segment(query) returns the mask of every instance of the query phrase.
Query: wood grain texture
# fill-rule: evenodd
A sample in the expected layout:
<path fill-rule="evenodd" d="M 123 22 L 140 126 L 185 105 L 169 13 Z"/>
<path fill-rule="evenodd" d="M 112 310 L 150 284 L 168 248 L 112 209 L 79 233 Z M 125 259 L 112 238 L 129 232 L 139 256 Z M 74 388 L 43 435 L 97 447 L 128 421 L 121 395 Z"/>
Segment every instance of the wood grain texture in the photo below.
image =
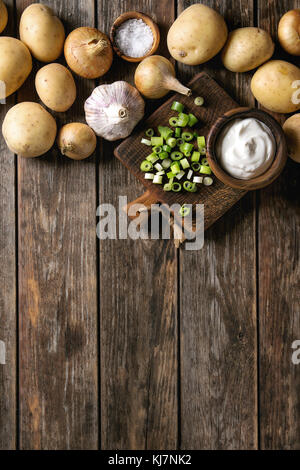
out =
<path fill-rule="evenodd" d="M 218 222 L 206 232 L 204 249 L 197 252 L 180 252 L 181 383 L 181 448 L 186 449 L 253 449 L 257 448 L 257 373 L 256 366 L 257 354 L 256 331 L 255 240 L 255 201 L 253 193 L 244 198 Z M 237 75 L 224 70 L 218 56 L 202 68 L 213 76 L 239 102 L 243 105 L 253 106 L 254 102 L 249 90 L 250 74 Z M 202 2 L 223 14 L 230 29 L 253 24 L 253 3 L 248 1 L 233 1 L 229 2 L 209 1 Z M 201 67 L 190 68 L 179 64 L 180 78 L 186 83 Z M 184 9 L 195 2 L 178 0 L 178 14 Z"/>
<path fill-rule="evenodd" d="M 8 149 L 0 132 L 0 253 L 0 339 L 5 345 L 6 355 L 4 364 L 0 364 L 0 450 L 13 450 L 16 446 L 16 331 L 16 278 L 15 221 L 15 161 L 14 156 Z M 9 20 L 8 24 L 2 35 L 14 35 L 14 15 L 13 0 L 5 1 L 8 8 Z M 8 97 L 6 104 L 0 104 L 0 119 L 2 123 L 6 113 L 14 102 L 16 96 Z"/>
<path fill-rule="evenodd" d="M 100 245 L 101 355 L 101 381 L 102 449 L 175 449 L 177 445 L 177 313 L 176 307 L 177 289 L 177 272 L 176 253 L 172 241 L 110 240 L 102 240 Z M 143 187 L 113 155 L 114 144 L 104 143 L 102 147 L 99 169 L 100 203 L 113 203 L 117 208 L 119 195 L 126 195 L 129 201 L 140 195 Z M 131 10 L 141 10 L 152 17 L 159 26 L 164 39 L 166 35 L 166 30 L 172 22 L 174 13 L 173 2 L 152 1 L 148 0 L 142 3 L 138 1 L 112 1 L 108 9 L 106 1 L 98 1 L 98 25 L 101 30 L 108 32 L 112 23 L 121 13 Z M 124 79 L 132 83 L 135 65 L 124 62 L 119 58 L 115 58 L 113 68 L 102 80 L 110 83 L 118 79 Z M 166 54 L 166 47 L 164 42 L 157 53 Z M 148 104 L 148 112 L 159 103 Z"/>
<path fill-rule="evenodd" d="M 299 366 L 292 364 L 292 342 L 300 339 L 300 321 L 299 312 L 300 304 L 299 285 L 300 273 L 299 250 L 299 224 L 300 206 L 299 189 L 300 167 L 290 160 L 283 174 L 272 186 L 261 191 L 259 213 L 259 277 L 260 347 L 260 403 L 261 447 L 265 449 L 300 449 L 300 385 Z M 287 11 L 294 8 L 300 8 L 300 1 L 284 0 L 280 2 L 272 0 L 268 2 L 259 1 L 259 26 L 271 32 L 272 36 L 276 39 L 276 30 L 280 17 Z M 299 58 L 286 55 L 278 45 L 276 57 L 284 59 L 299 65 Z M 276 116 L 282 123 L 284 115 Z"/>
<path fill-rule="evenodd" d="M 91 158 L 83 162 L 75 162 L 62 157 L 55 146 L 45 157 L 31 160 L 18 158 L 19 212 L 19 259 L 20 353 L 20 445 L 22 449 L 95 449 L 98 445 L 97 331 L 97 272 L 96 249 L 96 170 L 95 160 Z M 53 8 L 65 24 L 67 33 L 75 27 L 82 25 L 94 26 L 94 0 L 71 0 L 63 2 L 53 0 L 44 2 Z M 55 114 L 58 126 L 69 121 L 84 120 L 83 103 L 93 88 L 93 81 L 76 80 L 79 98 L 67 114 Z M 32 73 L 30 81 L 19 92 L 18 100 L 37 100 Z M 17 0 L 18 16 L 31 1 Z M 41 65 L 36 63 L 35 70 Z"/>
<path fill-rule="evenodd" d="M 184 104 L 187 110 L 197 116 L 199 120 L 200 128 L 197 124 L 197 130 L 206 137 L 215 121 L 225 113 L 233 108 L 237 108 L 238 104 L 207 74 L 202 72 L 193 77 L 187 86 L 193 90 L 193 97 L 186 97 L 179 94 L 172 94 L 170 98 L 152 114 L 146 122 L 142 121 L 130 137 L 123 141 L 116 149 L 114 153 L 122 162 L 148 189 L 152 194 L 156 196 L 157 201 L 170 205 L 177 203 L 181 205 L 186 204 L 195 204 L 200 203 L 205 205 L 205 230 L 209 227 L 235 204 L 246 192 L 243 190 L 237 190 L 225 185 L 219 180 L 215 178 L 212 186 L 208 188 L 203 185 L 199 187 L 197 193 L 188 193 L 184 191 L 177 193 L 163 191 L 160 185 L 156 185 L 149 181 L 144 179 L 144 174 L 140 169 L 140 164 L 149 154 L 149 147 L 141 144 L 141 140 L 145 135 L 145 129 L 152 128 L 156 129 L 160 125 L 169 126 L 169 118 L 173 115 L 170 110 L 173 100 L 179 101 Z M 205 97 L 205 106 L 199 108 L 194 103 L 194 97 L 200 95 Z"/>

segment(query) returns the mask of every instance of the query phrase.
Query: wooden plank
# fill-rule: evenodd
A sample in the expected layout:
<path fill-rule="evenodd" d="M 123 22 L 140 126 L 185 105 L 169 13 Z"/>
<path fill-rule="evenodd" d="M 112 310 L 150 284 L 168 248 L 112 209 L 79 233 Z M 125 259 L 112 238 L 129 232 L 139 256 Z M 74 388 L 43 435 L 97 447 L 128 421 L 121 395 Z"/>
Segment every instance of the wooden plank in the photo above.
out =
<path fill-rule="evenodd" d="M 19 259 L 20 351 L 20 445 L 22 449 L 96 449 L 98 445 L 97 328 L 97 286 L 96 243 L 96 167 L 94 158 L 81 162 L 76 162 L 63 158 L 55 147 L 46 157 L 30 160 L 18 158 L 19 194 Z M 82 25 L 94 26 L 94 0 L 60 2 L 55 0 L 45 2 L 55 10 L 66 26 L 67 31 Z M 77 79 L 78 95 L 76 102 L 68 113 L 55 115 L 58 126 L 69 121 L 84 120 L 83 103 L 94 86 L 94 82 Z M 37 99 L 32 78 L 19 93 L 19 101 Z M 17 0 L 18 15 L 32 2 L 28 0 Z"/>
<path fill-rule="evenodd" d="M 0 294 L 0 341 L 2 341 L 1 350 L 5 357 L 0 358 L 0 450 L 12 450 L 16 448 L 16 282 L 15 213 L 15 162 L 13 154 L 8 149 L 0 132 L 0 202 L 1 206 L 0 217 L 0 283 L 1 287 Z M 8 25 L 2 34 L 12 36 L 14 32 L 14 0 L 5 1 L 8 8 L 9 20 Z M 0 119 L 2 124 L 4 116 L 15 100 L 15 95 L 7 99 L 6 104 L 0 104 Z"/>
<path fill-rule="evenodd" d="M 261 445 L 262 449 L 300 449 L 300 409 L 299 405 L 300 385 L 299 366 L 292 364 L 292 342 L 300 339 L 300 326 L 299 309 L 300 305 L 299 286 L 300 271 L 299 254 L 299 185 L 300 169 L 298 165 L 290 160 L 283 174 L 273 185 L 261 191 L 260 196 L 259 219 L 259 290 L 260 334 L 260 399 Z M 281 16 L 287 11 L 294 8 L 300 8 L 300 0 L 284 0 L 280 2 L 272 0 L 268 2 L 258 1 L 259 11 L 258 20 L 261 27 L 271 32 L 272 36 L 276 39 L 277 26 Z M 285 54 L 278 44 L 276 57 L 295 63 L 299 66 L 299 58 Z M 278 116 L 282 122 L 285 116 Z"/>
<path fill-rule="evenodd" d="M 100 277 L 101 321 L 101 407 L 102 449 L 174 449 L 177 445 L 177 326 L 176 312 L 177 274 L 176 253 L 172 241 L 165 241 L 102 240 L 100 244 Z M 100 203 L 113 203 L 117 208 L 119 195 L 126 195 L 129 201 L 134 199 L 142 192 L 142 186 L 113 156 L 114 145 L 104 142 L 99 166 L 100 196 Z M 121 13 L 131 10 L 142 10 L 158 22 L 163 38 L 174 16 L 173 1 L 165 2 L 146 0 L 142 4 L 137 1 L 112 2 L 98 1 L 98 28 L 108 33 L 112 23 Z M 118 79 L 133 81 L 133 75 L 136 65 L 127 63 L 115 57 L 113 69 L 104 77 L 103 81 L 110 83 Z M 159 52 L 165 54 L 166 50 L 165 42 Z"/>
<path fill-rule="evenodd" d="M 257 445 L 257 376 L 256 363 L 257 357 L 256 342 L 255 223 L 255 196 L 251 193 L 242 200 L 206 233 L 204 248 L 197 252 L 180 251 L 181 366 L 181 448 L 186 449 L 255 449 Z M 218 56 L 205 66 L 189 68 L 185 66 L 179 65 L 180 76 L 185 84 L 197 71 L 204 69 L 214 76 L 221 85 L 241 104 L 253 105 L 254 101 L 249 90 L 250 74 L 237 75 L 226 71 L 223 67 Z M 253 2 L 232 0 L 232 2 L 204 1 L 205 4 L 214 8 L 224 15 L 227 23 L 231 29 L 241 26 L 253 25 Z M 193 2 L 178 0 L 178 14 Z"/>
<path fill-rule="evenodd" d="M 181 205 L 186 204 L 195 204 L 200 203 L 205 205 L 205 230 L 209 227 L 246 194 L 246 191 L 234 189 L 225 185 L 219 180 L 215 179 L 214 184 L 209 188 L 202 185 L 196 193 L 188 193 L 184 191 L 177 193 L 163 191 L 160 185 L 155 185 L 152 181 L 144 180 L 144 174 L 140 169 L 140 164 L 149 154 L 149 147 L 141 144 L 141 140 L 145 135 L 145 129 L 152 128 L 156 129 L 160 125 L 169 125 L 170 111 L 171 105 L 174 100 L 179 101 L 185 105 L 186 109 L 196 115 L 202 125 L 201 130 L 201 134 L 207 138 L 209 132 L 212 126 L 218 118 L 231 109 L 239 106 L 207 73 L 202 72 L 195 76 L 187 86 L 193 90 L 193 97 L 184 97 L 179 94 L 174 94 L 152 114 L 146 122 L 142 122 L 136 129 L 133 134 L 120 144 L 115 151 L 115 154 L 122 162 L 148 189 L 153 196 L 157 195 L 157 201 L 170 205 L 177 203 Z M 201 95 L 206 96 L 206 105 L 199 109 L 194 103 L 194 97 Z M 167 176 L 165 182 L 168 182 Z"/>

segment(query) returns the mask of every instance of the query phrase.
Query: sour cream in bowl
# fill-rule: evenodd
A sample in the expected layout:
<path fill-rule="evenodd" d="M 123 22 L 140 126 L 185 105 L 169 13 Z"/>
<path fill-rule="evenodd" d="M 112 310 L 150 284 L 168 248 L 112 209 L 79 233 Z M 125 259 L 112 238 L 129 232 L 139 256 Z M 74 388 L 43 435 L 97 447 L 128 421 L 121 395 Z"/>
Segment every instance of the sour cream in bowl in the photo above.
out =
<path fill-rule="evenodd" d="M 216 148 L 216 155 L 222 168 L 229 174 L 236 178 L 246 180 L 256 177 L 266 172 L 270 167 L 274 159 L 276 150 L 276 144 L 275 139 L 270 130 L 264 123 L 254 118 L 247 118 L 245 119 L 238 119 L 230 121 L 224 128 L 217 139 Z"/>
<path fill-rule="evenodd" d="M 264 187 L 271 183 L 279 176 L 285 165 L 287 158 L 287 148 L 283 131 L 279 123 L 269 114 L 259 109 L 243 108 L 237 108 L 229 111 L 217 119 L 210 130 L 207 140 L 207 158 L 213 172 L 225 185 L 242 190 L 252 190 Z"/>

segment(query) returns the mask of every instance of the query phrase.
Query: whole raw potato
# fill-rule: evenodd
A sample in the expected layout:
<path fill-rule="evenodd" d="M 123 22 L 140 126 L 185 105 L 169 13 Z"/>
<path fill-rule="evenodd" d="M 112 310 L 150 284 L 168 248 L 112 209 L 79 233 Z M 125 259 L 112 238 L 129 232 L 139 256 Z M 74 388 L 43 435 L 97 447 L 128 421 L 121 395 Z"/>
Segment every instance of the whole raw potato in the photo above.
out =
<path fill-rule="evenodd" d="M 42 102 L 49 108 L 58 112 L 66 112 L 72 105 L 76 98 L 76 87 L 74 79 L 70 71 L 62 65 L 57 63 L 53 63 L 45 66 L 38 71 L 35 80 L 35 84 L 37 92 Z"/>
<path fill-rule="evenodd" d="M 251 27 L 246 27 L 237 29 L 229 33 L 228 39 L 222 52 L 222 60 L 225 67 L 229 70 L 235 72 L 245 72 L 254 69 L 270 59 L 274 52 L 275 46 L 269 33 L 259 28 Z"/>
<path fill-rule="evenodd" d="M 10 95 L 20 88 L 29 75 L 32 69 L 32 60 L 31 55 L 27 47 L 22 42 L 17 39 L 9 37 L 0 37 L 0 81 L 4 82 L 5 86 L 5 92 L 4 94 L 6 97 Z M 1 96 L 3 99 L 2 93 Z"/>
<path fill-rule="evenodd" d="M 42 4 L 32 4 L 25 9 L 21 17 L 20 24 L 20 38 L 28 47 L 35 58 L 40 61 L 45 62 L 53 62 L 61 55 L 63 48 L 65 37 L 64 27 L 59 18 L 55 16 L 51 8 Z"/>
<path fill-rule="evenodd" d="M 251 85 L 251 89 L 253 94 L 259 103 L 269 110 L 278 113 L 289 113 L 294 112 L 300 109 L 299 86 L 296 82 L 300 80 L 300 69 L 294 65 L 285 61 L 278 60 L 274 60 L 268 62 L 260 67 L 256 72 L 252 78 Z"/>
<path fill-rule="evenodd" d="M 56 137 L 57 129 L 56 123 L 54 119 L 40 104 L 31 102 L 22 102 L 11 108 L 6 115 L 2 127 L 2 133 L 7 145 L 12 152 L 20 156 L 30 158 L 37 157 L 44 154 L 52 147 Z"/>
<path fill-rule="evenodd" d="M 300 163 L 300 114 L 295 114 L 286 120 L 283 126 L 283 129 L 285 133 L 288 149 L 289 156 L 296 162 Z"/>
<path fill-rule="evenodd" d="M 222 16 L 211 8 L 201 4 L 195 4 L 184 10 L 171 27 L 168 33 L 167 42 L 169 51 L 173 58 L 180 62 L 190 65 L 197 65 L 205 62 L 209 60 L 217 54 L 221 50 L 225 43 L 227 38 L 228 32 L 226 24 Z"/>
<path fill-rule="evenodd" d="M 0 33 L 4 30 L 7 24 L 8 18 L 8 14 L 6 6 L 2 0 L 0 0 Z"/>

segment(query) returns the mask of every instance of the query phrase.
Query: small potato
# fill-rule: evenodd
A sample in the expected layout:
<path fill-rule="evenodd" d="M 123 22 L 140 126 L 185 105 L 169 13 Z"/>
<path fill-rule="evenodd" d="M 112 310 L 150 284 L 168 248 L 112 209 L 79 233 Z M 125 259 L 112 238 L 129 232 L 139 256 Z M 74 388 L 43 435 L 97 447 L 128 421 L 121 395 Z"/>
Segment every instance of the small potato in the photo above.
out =
<path fill-rule="evenodd" d="M 194 4 L 182 12 L 173 24 L 168 32 L 167 41 L 169 51 L 174 59 L 185 64 L 192 65 L 196 65 L 201 64 L 209 60 L 213 57 L 221 50 L 225 43 L 227 38 L 228 32 L 226 24 L 222 16 L 210 7 L 200 4 Z"/>
<path fill-rule="evenodd" d="M 69 123 L 61 128 L 57 139 L 58 145 L 62 154 L 72 159 L 77 160 L 82 160 L 87 158 L 92 155 L 96 148 L 97 143 L 97 139 L 95 134 L 93 130 L 87 125 L 82 123 Z"/>
<path fill-rule="evenodd" d="M 36 3 L 29 6 L 25 9 L 21 17 L 20 24 L 20 38 L 27 46 L 36 59 L 42 62 L 53 62 L 62 54 L 65 37 L 64 27 L 59 18 L 55 16 L 51 8 L 42 4 L 38 4 Z"/>
<path fill-rule="evenodd" d="M 45 66 L 38 71 L 35 81 L 36 90 L 42 102 L 50 109 L 59 112 L 66 112 L 72 105 L 76 98 L 76 87 L 74 79 L 70 71 L 61 64 L 54 63 Z"/>
<path fill-rule="evenodd" d="M 10 96 L 13 93 L 20 88 L 29 75 L 32 69 L 32 60 L 31 55 L 27 47 L 22 42 L 17 39 L 9 37 L 0 37 L 0 81 L 5 83 L 5 91 L 1 89 L 1 98 Z"/>
<path fill-rule="evenodd" d="M 270 59 L 274 52 L 275 46 L 269 33 L 259 28 L 251 27 L 246 27 L 234 30 L 229 34 L 228 39 L 222 52 L 222 60 L 225 67 L 232 72 L 245 72 L 254 69 Z"/>
<path fill-rule="evenodd" d="M 8 14 L 6 6 L 2 0 L 0 0 L 0 34 L 4 30 L 7 24 L 8 20 Z"/>
<path fill-rule="evenodd" d="M 295 114 L 286 120 L 283 126 L 283 130 L 284 130 L 287 142 L 289 155 L 295 162 L 300 163 L 300 114 Z"/>
<path fill-rule="evenodd" d="M 281 113 L 289 113 L 294 112 L 300 109 L 299 91 L 297 91 L 297 83 L 300 79 L 300 69 L 294 65 L 285 61 L 278 60 L 274 60 L 266 63 L 259 68 L 252 77 L 251 86 L 251 90 L 257 101 L 267 109 L 274 112 Z"/>
<path fill-rule="evenodd" d="M 7 145 L 12 152 L 26 158 L 30 158 L 37 157 L 46 153 L 52 147 L 56 137 L 57 129 L 56 123 L 54 119 L 40 104 L 31 102 L 22 102 L 11 108 L 6 115 L 2 127 L 2 133 Z"/>

